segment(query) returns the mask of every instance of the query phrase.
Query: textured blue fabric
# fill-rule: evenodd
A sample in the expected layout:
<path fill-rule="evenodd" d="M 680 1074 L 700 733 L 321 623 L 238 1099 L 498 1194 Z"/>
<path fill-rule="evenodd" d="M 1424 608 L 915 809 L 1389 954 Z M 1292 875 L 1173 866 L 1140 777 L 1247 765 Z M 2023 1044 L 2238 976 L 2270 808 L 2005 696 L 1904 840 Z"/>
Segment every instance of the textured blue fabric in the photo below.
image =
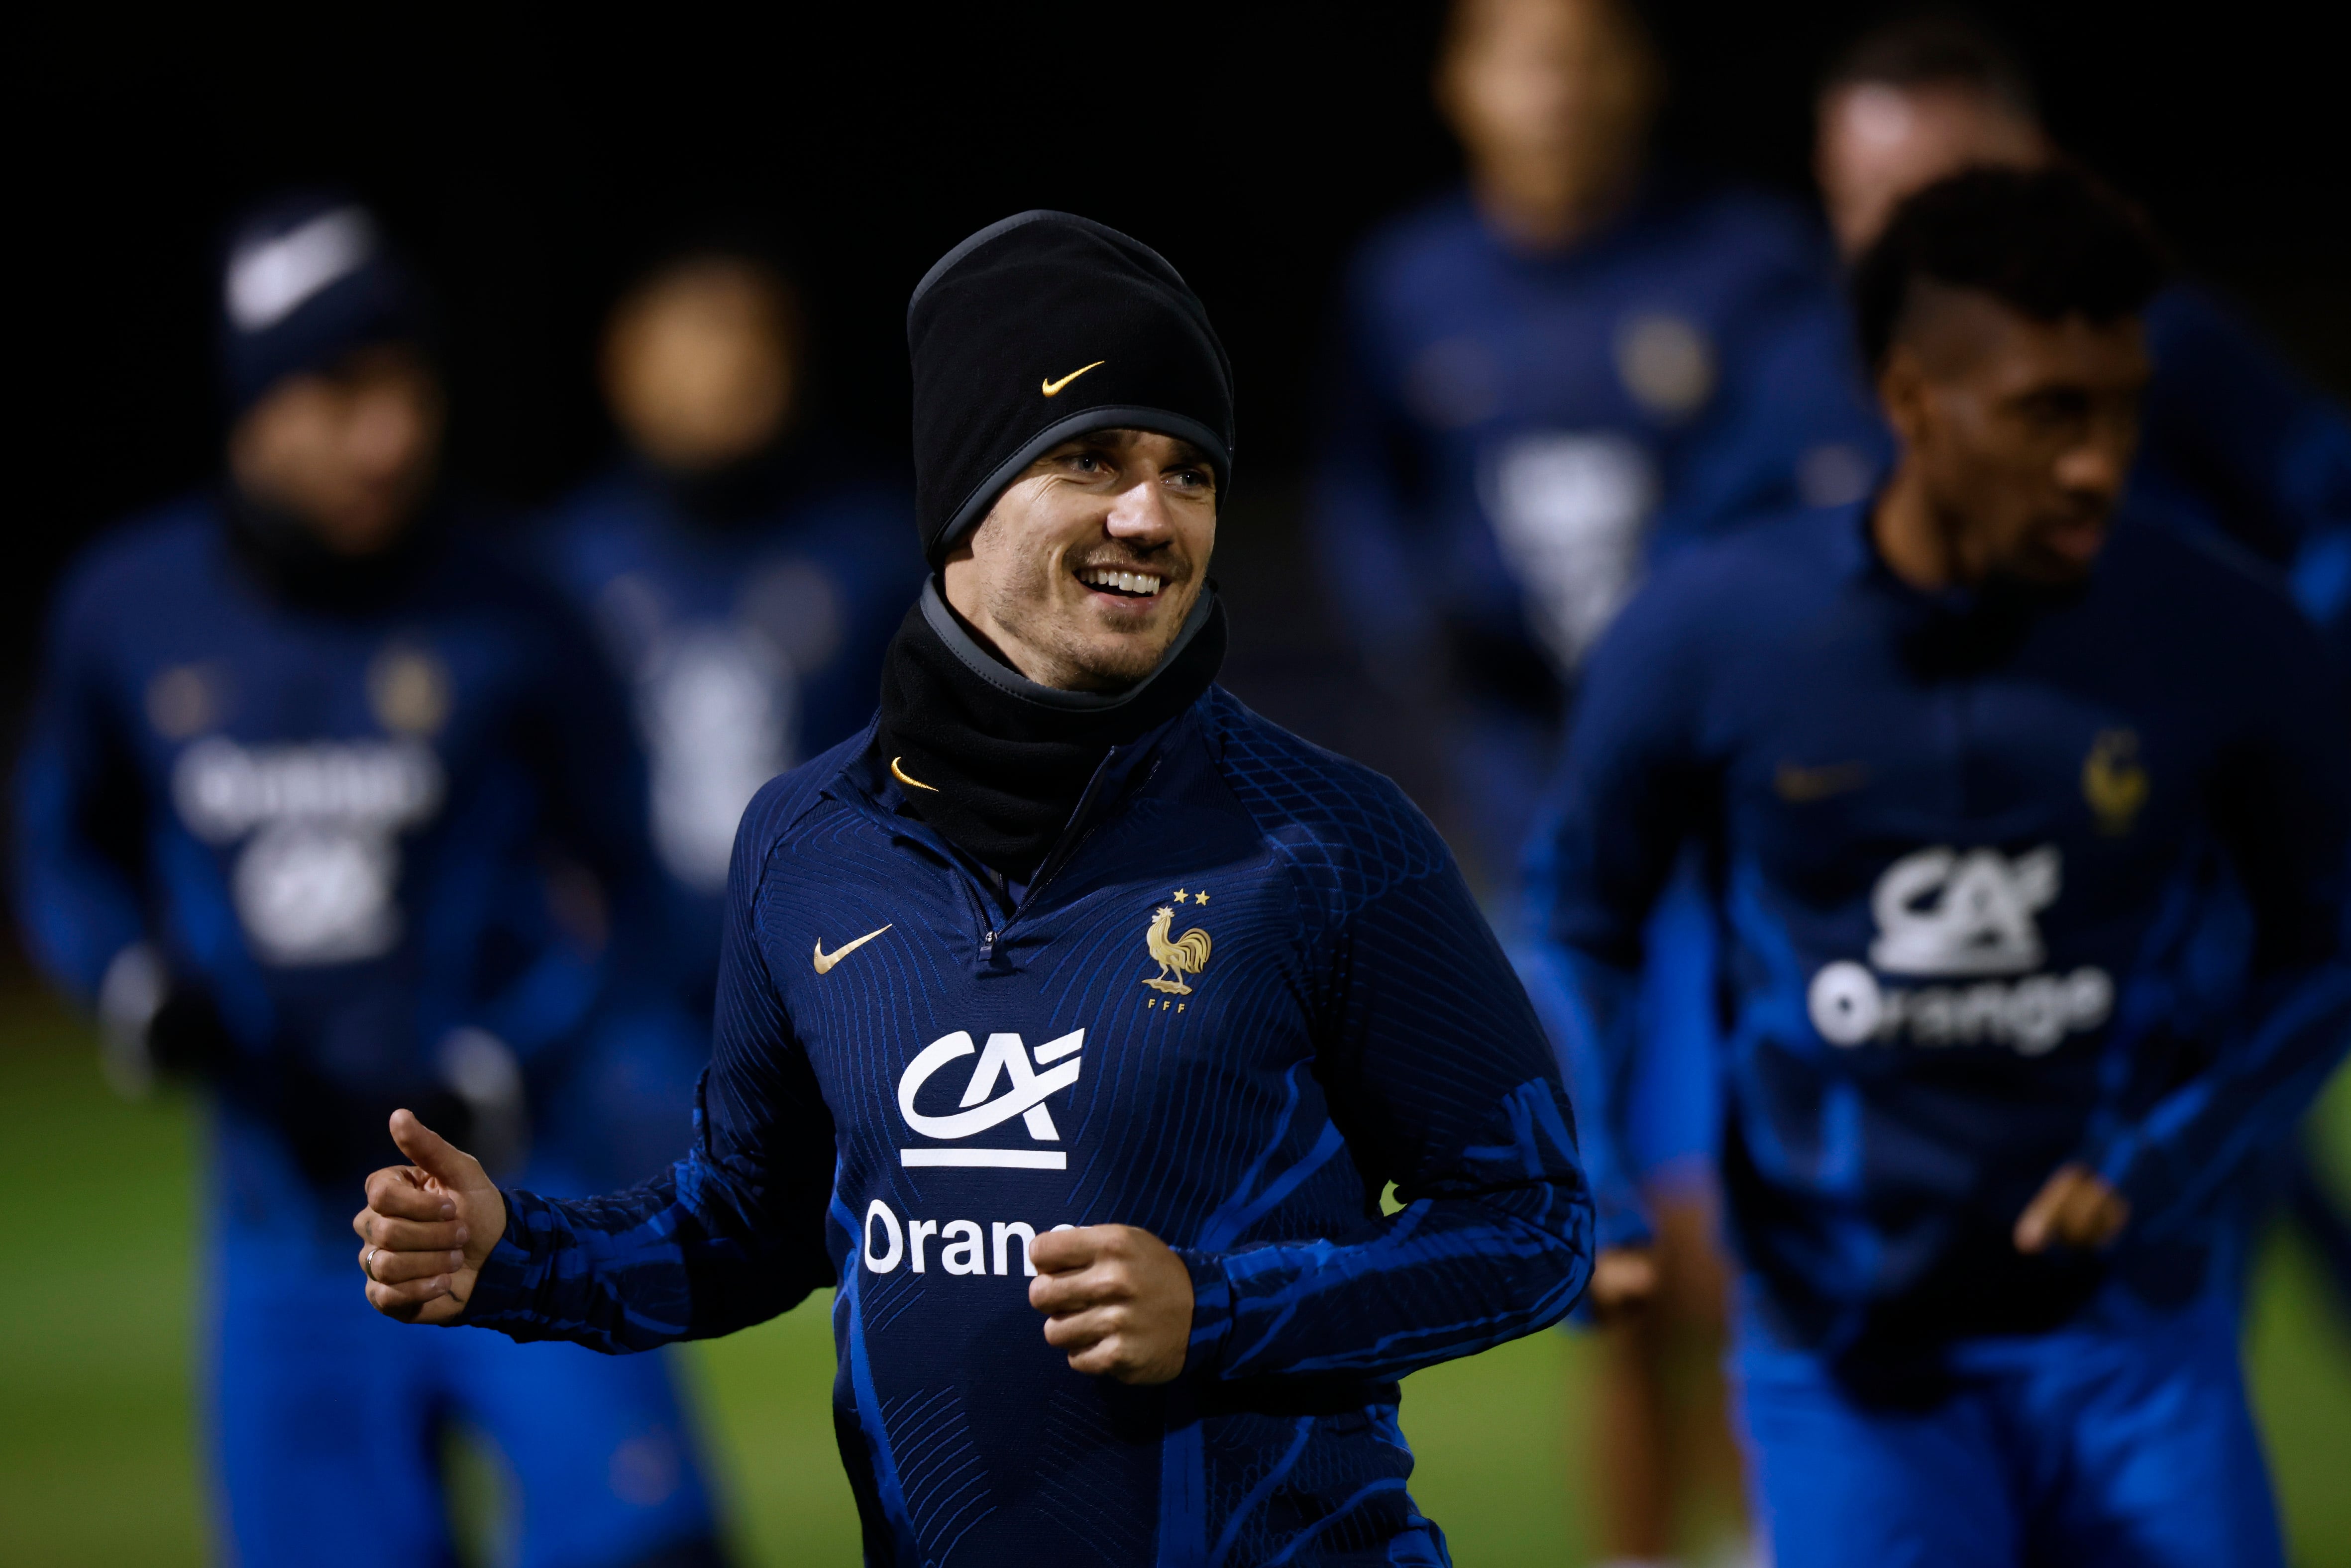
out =
<path fill-rule="evenodd" d="M 1522 839 L 1554 759 L 1562 682 L 1648 562 L 1747 518 L 1815 499 L 1847 500 L 1865 487 L 1886 449 L 1882 428 L 1852 370 L 1833 261 L 1821 235 L 1791 208 L 1751 192 L 1697 190 L 1661 177 L 1619 221 L 1560 254 L 1529 254 L 1499 239 L 1459 193 L 1396 219 L 1364 244 L 1347 278 L 1328 432 L 1315 470 L 1310 518 L 1348 628 L 1374 670 L 1408 685 L 1438 670 L 1468 710 L 1447 758 L 1477 873 L 1496 890 L 1511 883 Z"/>
<path fill-rule="evenodd" d="M 2155 1309 L 2113 1288 L 2075 1322 L 2048 1334 L 1974 1342 L 1954 1353 L 1955 1393 L 1929 1409 L 1871 1408 L 1856 1404 L 1826 1362 L 1813 1354 L 1750 1341 L 1733 1354 L 1734 1397 L 1746 1433 L 1754 1516 L 1778 1568 L 2278 1568 L 2285 1562 L 2275 1509 L 2243 1385 L 2233 1315 L 2222 1291 L 2210 1291 L 2182 1308 Z"/>
<path fill-rule="evenodd" d="M 2012 621 L 1963 594 L 1917 595 L 1883 569 L 1855 506 L 1803 516 L 1689 552 L 1665 570 L 1617 624 L 1590 667 L 1555 805 L 1530 867 L 1544 953 L 1570 1001 L 1588 1166 L 1599 1192 L 1603 1241 L 1641 1227 L 1622 1151 L 1643 923 L 1683 846 L 1703 843 L 1727 926 L 1726 1189 L 1732 1231 L 1763 1311 L 1786 1340 L 1886 1366 L 1952 1335 L 2052 1326 L 2111 1275 L 2169 1300 L 2197 1288 L 2222 1188 L 2252 1149 L 2280 1140 L 2351 1040 L 2351 729 L 2343 685 L 2274 581 L 2220 543 L 2125 517 L 2085 592 Z M 2008 1233 L 2032 1192 L 2064 1159 L 2081 1158 L 2120 1185 L 2133 1224 L 2108 1260 L 2021 1257 Z"/>
<path fill-rule="evenodd" d="M 1430 824 L 1384 779 L 1280 732 L 1216 689 L 1183 716 L 1113 757 L 1018 910 L 1008 914 L 981 874 L 916 821 L 862 737 L 770 785 L 745 816 L 730 890 L 717 1038 L 693 1151 L 664 1179 L 607 1198 L 564 1204 L 510 1191 L 508 1231 L 482 1273 L 465 1321 L 618 1351 L 726 1332 L 770 1316 L 836 1279 L 837 1417 L 872 1563 L 1441 1561 L 1441 1542 L 1410 1503 L 1395 1378 L 1552 1322 L 1570 1309 L 1588 1271 L 1590 1213 L 1564 1092 L 1531 1008 Z M 1025 1300 L 1026 1238 L 1060 1224 L 1138 1224 L 1180 1249 L 1195 1279 L 1195 1327 L 1184 1376 L 1166 1387 L 1134 1388 L 1070 1372 Z"/>

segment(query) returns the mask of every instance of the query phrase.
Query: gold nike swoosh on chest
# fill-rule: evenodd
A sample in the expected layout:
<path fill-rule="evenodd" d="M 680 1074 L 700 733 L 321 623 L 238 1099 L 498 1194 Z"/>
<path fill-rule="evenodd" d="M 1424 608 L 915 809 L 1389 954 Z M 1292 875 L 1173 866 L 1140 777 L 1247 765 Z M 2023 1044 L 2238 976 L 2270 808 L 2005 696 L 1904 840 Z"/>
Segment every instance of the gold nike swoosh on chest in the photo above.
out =
<path fill-rule="evenodd" d="M 825 974 L 844 956 L 891 929 L 893 925 L 885 925 L 846 943 L 829 954 L 824 951 L 820 938 L 815 941 L 812 960 L 815 972 L 820 975 Z"/>
<path fill-rule="evenodd" d="M 1809 768 L 1782 761 L 1774 774 L 1774 792 L 1784 801 L 1796 804 L 1808 803 L 1858 789 L 1866 784 L 1871 772 L 1867 765 L 1859 761 Z"/>
<path fill-rule="evenodd" d="M 1042 395 L 1048 398 L 1055 397 L 1068 385 L 1077 378 L 1103 364 L 1107 361 L 1098 361 L 1071 372 L 1059 380 L 1044 380 L 1040 385 Z"/>

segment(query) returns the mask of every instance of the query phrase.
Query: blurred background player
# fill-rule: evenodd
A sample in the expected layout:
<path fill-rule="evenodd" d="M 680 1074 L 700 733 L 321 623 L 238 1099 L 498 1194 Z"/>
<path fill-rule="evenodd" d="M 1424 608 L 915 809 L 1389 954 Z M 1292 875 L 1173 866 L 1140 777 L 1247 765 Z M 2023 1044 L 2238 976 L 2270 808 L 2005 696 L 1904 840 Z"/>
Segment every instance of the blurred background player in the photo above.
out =
<path fill-rule="evenodd" d="M 403 1336 L 350 1299 L 348 1216 L 366 1169 L 381 1161 L 387 1109 L 422 1095 L 469 1127 L 475 1144 L 564 1187 L 593 1129 L 549 1125 L 540 1112 L 599 991 L 631 984 L 556 922 L 539 855 L 553 849 L 597 876 L 623 950 L 651 917 L 640 765 L 591 646 L 557 602 L 486 553 L 439 482 L 444 400 L 415 287 L 366 210 L 339 197 L 299 195 L 258 207 L 235 232 L 223 277 L 221 349 L 230 411 L 225 482 L 100 540 L 59 590 L 19 782 L 17 906 L 34 953 L 57 984 L 97 1009 L 116 1083 L 138 1090 L 159 1073 L 193 1077 L 212 1091 L 206 1407 L 225 1556 L 245 1565 L 444 1563 L 452 1557 L 438 1452 L 452 1423 L 488 1440 L 515 1486 L 514 1560 L 528 1565 L 715 1563 L 709 1509 L 665 1367 L 455 1336 Z"/>
<path fill-rule="evenodd" d="M 1777 1564 L 2277 1564 L 2283 1555 L 2237 1358 L 2232 1281 L 2219 1263 L 2236 1173 L 2290 1129 L 2351 1039 L 2351 697 L 2280 583 L 2220 540 L 2122 508 L 2148 367 L 2137 313 L 2160 283 L 2159 255 L 2126 207 L 2070 170 L 1970 171 L 1910 197 L 1856 268 L 1859 333 L 1900 450 L 1873 498 L 1753 529 L 1676 560 L 1622 617 L 1592 663 L 1541 864 L 1547 954 L 1568 973 L 1592 1074 L 1579 1088 L 1606 1247 L 1638 1244 L 1637 1201 L 1619 1159 L 1644 921 L 1687 842 L 1705 842 L 1729 923 L 1725 968 L 1734 998 L 1721 1167 L 1742 1270 L 1737 1366 L 1761 1519 Z M 2236 899 L 2248 914 L 2244 973 L 2208 973 L 2200 946 L 2210 915 Z"/>
<path fill-rule="evenodd" d="M 883 651 L 921 578 L 921 561 L 904 543 L 912 505 L 902 473 L 811 426 L 805 315 L 793 284 L 757 249 L 730 240 L 674 250 L 636 280 L 612 309 L 601 360 L 605 397 L 628 449 L 609 472 L 583 487 L 538 529 L 537 549 L 563 591 L 593 621 L 632 704 L 651 773 L 648 827 L 667 890 L 667 935 L 685 1007 L 616 1019 L 596 1049 L 594 1119 L 624 1134 L 609 1144 L 602 1181 L 624 1185 L 663 1170 L 688 1134 L 694 1079 L 708 1054 L 722 895 L 737 824 L 746 803 L 767 780 L 854 733 L 872 713 Z M 690 1018 L 687 1034 L 664 1026 Z"/>
<path fill-rule="evenodd" d="M 2323 626 L 2333 648 L 2351 664 L 2351 423 L 2342 407 L 2294 371 L 2229 305 L 2195 284 L 2174 281 L 2151 300 L 2144 317 L 2153 372 L 2145 406 L 2142 448 L 2130 482 L 2134 509 L 2164 512 L 2223 533 L 2289 574 L 2297 601 Z M 2038 166 L 2059 154 L 2041 123 L 2028 71 L 1998 40 L 1958 15 L 1931 11 L 1893 22 L 1859 37 L 1827 74 L 1816 100 L 1816 176 L 1841 248 L 1850 257 L 1864 252 L 1903 197 L 1964 166 Z"/>
<path fill-rule="evenodd" d="M 2143 317 L 2153 372 L 2144 402 L 2142 441 L 2129 486 L 2133 511 L 2168 517 L 2226 536 L 2288 575 L 2296 600 L 2317 623 L 2343 667 L 2351 669 L 2351 420 L 2340 405 L 2300 377 L 2224 302 L 2195 284 L 2173 281 L 2150 300 Z M 2029 73 L 2000 41 L 1959 15 L 1932 10 L 1895 20 L 1857 38 L 1825 77 L 1816 102 L 1816 174 L 1841 246 L 1850 257 L 1867 249 L 1901 198 L 1965 166 L 2039 166 L 2060 155 L 2040 122 Z M 2304 1144 L 2287 1139 L 2247 1186 L 2248 1244 L 2280 1199 L 2323 1261 L 2340 1308 L 2351 1312 L 2351 1228 Z"/>
<path fill-rule="evenodd" d="M 1848 365 L 1830 247 L 1797 213 L 1759 193 L 1711 187 L 1650 160 L 1646 142 L 1664 84 L 1657 55 L 1630 9 L 1614 0 L 1462 0 L 1452 11 L 1436 74 L 1437 100 L 1467 156 L 1468 188 L 1396 220 L 1367 242 L 1347 279 L 1337 405 L 1316 474 L 1311 526 L 1374 678 L 1440 711 L 1451 824 L 1469 873 L 1505 934 L 1518 925 L 1514 871 L 1583 653 L 1655 560 L 1756 513 L 1860 494 L 1884 440 Z M 1736 1517 L 1737 1471 L 1716 1385 L 1720 1287 L 1705 1176 L 1717 1114 L 1708 1054 L 1711 939 L 1694 881 L 1661 911 L 1652 1026 L 1671 1047 L 1652 1056 L 1638 1159 L 1658 1205 L 1667 1283 L 1660 1310 L 1613 1328 L 1596 1422 L 1604 1550 L 1615 1558 L 1660 1558 L 1671 1549 L 1677 1487 Z"/>

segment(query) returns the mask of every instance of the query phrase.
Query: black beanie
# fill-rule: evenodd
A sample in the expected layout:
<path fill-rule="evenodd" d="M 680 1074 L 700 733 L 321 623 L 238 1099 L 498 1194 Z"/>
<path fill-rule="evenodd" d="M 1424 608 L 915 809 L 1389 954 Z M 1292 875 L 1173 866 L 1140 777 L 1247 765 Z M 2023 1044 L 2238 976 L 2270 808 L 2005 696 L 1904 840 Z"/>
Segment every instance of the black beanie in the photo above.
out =
<path fill-rule="evenodd" d="M 1116 426 L 1144 429 L 1190 441 L 1214 465 L 1220 491 L 1229 488 L 1233 432 L 1230 363 L 1202 305 L 1172 266 L 1149 247 L 1105 225 L 1064 213 L 1038 209 L 1002 220 L 968 237 L 941 258 L 916 286 L 908 307 L 918 526 L 925 556 L 934 566 L 984 517 L 1002 490 L 1040 455 L 1077 434 Z"/>
<path fill-rule="evenodd" d="M 384 343 L 425 344 L 428 335 L 423 296 L 410 274 L 384 243 L 380 225 L 363 205 L 337 192 L 300 192 L 277 197 L 248 210 L 234 227 L 224 263 L 220 329 L 221 371 L 232 413 L 241 413 L 284 377 L 306 371 L 326 371 L 356 349 Z"/>

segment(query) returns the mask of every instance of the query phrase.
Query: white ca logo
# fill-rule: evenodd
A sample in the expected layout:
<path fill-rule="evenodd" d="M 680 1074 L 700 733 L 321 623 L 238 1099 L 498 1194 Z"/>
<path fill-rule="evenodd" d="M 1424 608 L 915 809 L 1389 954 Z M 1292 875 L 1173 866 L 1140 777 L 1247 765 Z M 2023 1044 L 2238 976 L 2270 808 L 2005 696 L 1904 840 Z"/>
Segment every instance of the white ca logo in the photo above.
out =
<path fill-rule="evenodd" d="M 919 1135 L 944 1140 L 962 1140 L 1020 1116 L 1032 1141 L 1055 1142 L 1061 1135 L 1043 1102 L 1049 1095 L 1074 1085 L 1080 1074 L 1084 1030 L 1077 1030 L 1035 1048 L 1033 1067 L 1029 1051 L 1018 1033 L 992 1033 L 982 1052 L 968 1031 L 956 1031 L 927 1045 L 909 1064 L 900 1081 L 897 1103 L 909 1127 Z M 920 1148 L 901 1150 L 904 1166 L 986 1166 L 1065 1170 L 1068 1158 L 1064 1151 L 991 1148 Z M 980 1054 L 956 1112 L 943 1115 L 926 1115 L 915 1108 L 922 1087 L 946 1063 L 977 1053 Z M 990 1100 L 1000 1078 L 1005 1083 L 1004 1092 Z"/>
<path fill-rule="evenodd" d="M 2010 860 L 1996 850 L 1976 850 L 1962 855 L 1946 847 L 1920 851 L 1900 860 L 1883 875 L 1872 898 L 1880 933 L 1870 948 L 1871 961 L 1882 971 L 1926 976 L 1973 976 L 2024 973 L 2039 966 L 2044 955 L 2034 915 L 2056 899 L 2060 883 L 2060 855 L 2052 845 Z"/>
<path fill-rule="evenodd" d="M 2115 996 L 2111 976 L 2088 965 L 2064 974 L 2033 973 L 2047 957 L 2036 916 L 2057 898 L 2061 883 L 2061 856 L 2053 845 L 2011 859 L 1994 850 L 1928 849 L 1906 856 L 1883 873 L 1871 901 L 1879 933 L 1868 950 L 1872 967 L 1851 960 L 1832 961 L 1815 973 L 1807 989 L 1807 1012 L 1820 1036 L 1834 1046 L 1853 1047 L 1875 1040 L 1933 1046 L 2003 1044 L 2028 1057 L 2051 1051 L 2071 1034 L 2096 1029 L 2109 1018 Z M 1880 974 L 1956 979 L 1973 983 L 1907 988 L 1885 983 Z"/>

